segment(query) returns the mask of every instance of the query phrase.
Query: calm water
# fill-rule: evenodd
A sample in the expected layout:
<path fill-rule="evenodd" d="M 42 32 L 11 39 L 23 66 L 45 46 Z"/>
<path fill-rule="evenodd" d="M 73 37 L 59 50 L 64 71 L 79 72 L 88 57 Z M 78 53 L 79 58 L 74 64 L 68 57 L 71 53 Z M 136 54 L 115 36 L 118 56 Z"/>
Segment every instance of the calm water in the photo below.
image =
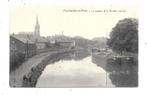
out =
<path fill-rule="evenodd" d="M 97 56 L 90 56 L 87 52 L 83 51 L 78 52 L 80 51 L 72 53 L 63 55 L 64 56 L 60 56 L 59 60 L 51 64 L 51 63 L 48 64 L 42 73 L 42 74 L 38 80 L 36 86 L 37 87 L 107 87 L 126 86 L 136 86 L 138 82 L 137 80 L 138 78 L 137 73 L 135 73 L 134 69 L 131 65 L 131 67 L 127 65 L 123 66 L 118 66 L 112 63 L 108 64 L 110 65 L 107 64 L 108 62 L 106 58 L 105 57 Z"/>

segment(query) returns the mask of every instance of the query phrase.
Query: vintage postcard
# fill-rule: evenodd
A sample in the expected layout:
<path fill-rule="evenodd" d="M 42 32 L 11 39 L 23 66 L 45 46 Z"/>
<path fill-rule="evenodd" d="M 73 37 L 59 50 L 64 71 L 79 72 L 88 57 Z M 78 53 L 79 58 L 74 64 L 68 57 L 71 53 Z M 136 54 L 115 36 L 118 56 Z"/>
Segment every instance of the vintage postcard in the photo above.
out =
<path fill-rule="evenodd" d="M 97 6 L 79 5 L 75 6 L 59 5 L 17 5 L 10 8 L 10 66 L 10 75 L 9 83 L 10 87 L 15 88 L 22 87 L 45 88 L 103 88 L 126 87 L 138 87 L 138 6 L 121 6 L 117 5 L 113 6 Z"/>

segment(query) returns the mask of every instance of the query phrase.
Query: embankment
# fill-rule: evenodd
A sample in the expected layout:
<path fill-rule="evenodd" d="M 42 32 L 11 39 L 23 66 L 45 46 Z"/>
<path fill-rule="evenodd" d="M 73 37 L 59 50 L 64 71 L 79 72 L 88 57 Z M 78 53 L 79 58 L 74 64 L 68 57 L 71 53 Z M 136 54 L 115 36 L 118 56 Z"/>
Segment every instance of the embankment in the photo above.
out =
<path fill-rule="evenodd" d="M 23 76 L 22 81 L 22 87 L 35 87 L 36 84 L 39 77 L 46 66 L 47 64 L 52 63 L 58 60 L 60 60 L 60 56 L 66 53 L 74 52 L 76 50 L 61 50 L 63 51 L 58 51 L 54 52 L 51 54 L 45 57 L 39 64 L 34 67 L 33 66 L 29 72 L 28 70 L 28 73 Z"/>

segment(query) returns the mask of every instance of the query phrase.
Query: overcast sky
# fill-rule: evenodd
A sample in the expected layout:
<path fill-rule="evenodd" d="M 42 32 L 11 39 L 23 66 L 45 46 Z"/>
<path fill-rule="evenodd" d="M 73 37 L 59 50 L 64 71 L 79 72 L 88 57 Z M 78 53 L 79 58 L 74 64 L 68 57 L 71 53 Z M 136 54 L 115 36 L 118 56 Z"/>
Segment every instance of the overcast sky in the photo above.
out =
<path fill-rule="evenodd" d="M 119 20 L 130 17 L 133 18 L 138 18 L 138 7 L 134 6 L 48 6 L 46 5 L 42 6 L 22 5 L 21 6 L 17 6 L 13 7 L 10 8 L 10 33 L 16 33 L 24 31 L 25 32 L 33 32 L 36 21 L 36 15 L 38 15 L 39 22 L 40 26 L 40 32 L 41 36 L 51 36 L 57 34 L 61 34 L 62 32 L 67 36 L 81 36 L 86 38 L 91 39 L 94 37 L 104 37 L 109 35 L 109 33 L 114 26 L 115 26 L 118 21 Z M 66 12 L 62 10 L 83 10 L 89 10 L 86 12 Z M 103 12 L 103 10 L 115 10 L 118 12 Z M 95 10 L 100 12 L 94 12 L 92 11 Z"/>

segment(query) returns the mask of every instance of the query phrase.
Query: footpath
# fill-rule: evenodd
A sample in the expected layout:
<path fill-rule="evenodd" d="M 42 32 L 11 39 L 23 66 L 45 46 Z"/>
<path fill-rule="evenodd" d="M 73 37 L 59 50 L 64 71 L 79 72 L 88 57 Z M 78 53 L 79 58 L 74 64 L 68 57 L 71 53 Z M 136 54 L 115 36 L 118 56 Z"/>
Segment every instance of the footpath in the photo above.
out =
<path fill-rule="evenodd" d="M 45 57 L 50 55 L 52 53 L 47 52 L 45 53 L 43 53 L 35 56 L 27 60 L 26 62 L 22 63 L 22 65 L 14 71 L 10 73 L 10 87 L 22 87 L 23 76 L 27 74 L 31 69 L 33 67 L 37 66 Z"/>

